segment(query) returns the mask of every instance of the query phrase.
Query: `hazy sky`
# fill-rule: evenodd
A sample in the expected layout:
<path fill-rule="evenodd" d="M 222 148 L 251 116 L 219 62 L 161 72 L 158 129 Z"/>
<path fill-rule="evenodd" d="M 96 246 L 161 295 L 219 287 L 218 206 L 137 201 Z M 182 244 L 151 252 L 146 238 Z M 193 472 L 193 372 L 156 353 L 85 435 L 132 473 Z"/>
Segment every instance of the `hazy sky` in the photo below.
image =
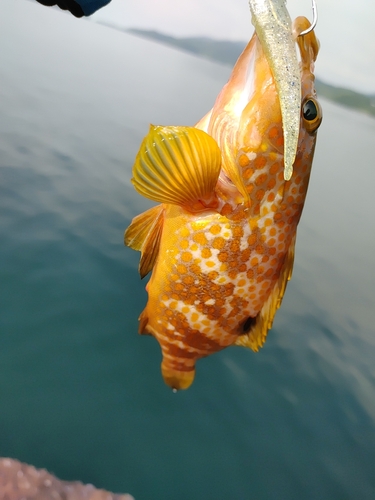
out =
<path fill-rule="evenodd" d="M 375 0 L 317 0 L 319 19 L 316 31 L 321 43 L 321 51 L 318 61 L 316 72 L 320 78 L 328 82 L 356 89 L 361 91 L 375 93 Z M 112 0 L 112 2 L 94 15 L 92 19 L 109 21 L 122 26 L 154 29 L 177 36 L 204 35 L 219 39 L 248 40 L 253 30 L 250 20 L 250 15 L 247 0 Z M 287 5 L 292 18 L 302 14 L 312 19 L 311 0 L 288 0 Z"/>

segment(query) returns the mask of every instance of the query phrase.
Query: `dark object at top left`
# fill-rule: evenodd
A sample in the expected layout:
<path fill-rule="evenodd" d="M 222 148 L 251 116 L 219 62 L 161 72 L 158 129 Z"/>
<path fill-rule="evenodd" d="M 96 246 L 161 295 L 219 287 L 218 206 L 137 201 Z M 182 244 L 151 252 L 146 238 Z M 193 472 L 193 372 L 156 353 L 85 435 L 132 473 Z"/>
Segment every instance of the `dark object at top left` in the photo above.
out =
<path fill-rule="evenodd" d="M 74 0 L 36 0 L 43 5 L 48 6 L 52 6 L 56 5 L 62 9 L 65 10 L 69 10 L 75 17 L 79 18 L 84 16 L 85 15 L 83 11 L 81 6 Z"/>

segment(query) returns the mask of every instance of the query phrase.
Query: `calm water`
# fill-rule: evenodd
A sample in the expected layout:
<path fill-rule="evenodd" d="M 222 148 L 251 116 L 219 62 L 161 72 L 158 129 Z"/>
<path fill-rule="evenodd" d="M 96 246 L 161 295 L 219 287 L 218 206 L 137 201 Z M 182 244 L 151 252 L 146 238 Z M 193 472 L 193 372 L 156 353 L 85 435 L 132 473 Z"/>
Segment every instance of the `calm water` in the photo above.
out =
<path fill-rule="evenodd" d="M 192 124 L 206 112 L 228 75 L 227 69 L 127 35 L 18 0 L 1 0 L 0 11 L 0 302 L 0 454 L 45 467 L 64 479 L 79 479 L 111 490 L 131 492 L 137 500 L 160 499 L 353 500 L 375 499 L 375 301 L 374 160 L 375 120 L 323 102 L 324 116 L 306 208 L 300 225 L 294 276 L 263 351 L 257 354 L 234 347 L 198 363 L 196 381 L 189 391 L 173 394 L 163 383 L 159 372 L 160 350 L 153 338 L 137 336 L 137 317 L 145 303 L 144 283 L 137 276 L 138 254 L 122 246 L 123 231 L 133 216 L 148 206 L 132 189 L 129 180 L 133 158 L 150 122 L 158 124 Z M 37 18 L 46 20 L 43 29 L 34 30 Z"/>

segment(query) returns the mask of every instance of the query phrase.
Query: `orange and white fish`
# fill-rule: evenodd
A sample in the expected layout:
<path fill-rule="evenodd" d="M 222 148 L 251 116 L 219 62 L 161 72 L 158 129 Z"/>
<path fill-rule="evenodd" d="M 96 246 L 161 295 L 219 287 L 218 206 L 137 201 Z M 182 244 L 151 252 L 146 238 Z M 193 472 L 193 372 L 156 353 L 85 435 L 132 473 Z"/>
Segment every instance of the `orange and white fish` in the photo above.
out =
<path fill-rule="evenodd" d="M 174 127 L 152 126 L 142 143 L 133 168 L 133 183 L 139 194 L 161 203 L 133 219 L 125 234 L 125 244 L 141 252 L 140 269 L 141 278 L 153 271 L 147 287 L 148 302 L 140 317 L 139 332 L 153 335 L 160 344 L 163 358 L 161 368 L 165 382 L 174 389 L 187 389 L 194 380 L 196 361 L 233 344 L 245 346 L 257 351 L 264 343 L 292 272 L 297 225 L 305 202 L 316 139 L 316 132 L 322 118 L 314 87 L 314 64 L 320 47 L 313 31 L 303 36 L 297 36 L 311 25 L 305 17 L 295 19 L 292 29 L 300 52 L 299 76 L 301 84 L 296 155 L 289 181 L 284 176 L 284 139 L 280 101 L 273 73 L 258 35 L 254 35 L 237 62 L 229 80 L 220 93 L 211 111 L 194 127 Z"/>

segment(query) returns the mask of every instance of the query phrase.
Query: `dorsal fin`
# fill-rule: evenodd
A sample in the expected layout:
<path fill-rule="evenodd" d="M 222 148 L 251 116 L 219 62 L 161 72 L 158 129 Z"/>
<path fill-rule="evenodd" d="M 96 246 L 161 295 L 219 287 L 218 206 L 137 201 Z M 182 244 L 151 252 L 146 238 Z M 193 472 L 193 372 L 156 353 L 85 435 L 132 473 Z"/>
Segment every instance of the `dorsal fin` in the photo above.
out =
<path fill-rule="evenodd" d="M 141 251 L 141 257 L 139 267 L 139 272 L 142 279 L 152 270 L 159 252 L 160 241 L 163 225 L 164 217 L 164 209 L 163 205 L 157 205 L 135 217 L 125 232 L 124 239 L 125 245 L 135 250 Z"/>
<path fill-rule="evenodd" d="M 247 347 L 256 352 L 262 347 L 266 339 L 268 331 L 272 326 L 273 320 L 276 312 L 280 305 L 286 289 L 287 283 L 291 278 L 294 260 L 294 251 L 296 238 L 294 236 L 285 259 L 279 278 L 275 285 L 273 290 L 257 316 L 255 321 L 250 330 L 249 333 L 239 336 L 235 343 L 237 345 Z"/>
<path fill-rule="evenodd" d="M 154 201 L 182 206 L 192 204 L 199 200 L 208 200 L 212 198 L 219 175 L 221 166 L 221 152 L 215 140 L 206 133 L 193 127 L 164 127 L 151 125 L 148 135 L 144 138 L 134 164 L 132 182 L 138 193 Z"/>

